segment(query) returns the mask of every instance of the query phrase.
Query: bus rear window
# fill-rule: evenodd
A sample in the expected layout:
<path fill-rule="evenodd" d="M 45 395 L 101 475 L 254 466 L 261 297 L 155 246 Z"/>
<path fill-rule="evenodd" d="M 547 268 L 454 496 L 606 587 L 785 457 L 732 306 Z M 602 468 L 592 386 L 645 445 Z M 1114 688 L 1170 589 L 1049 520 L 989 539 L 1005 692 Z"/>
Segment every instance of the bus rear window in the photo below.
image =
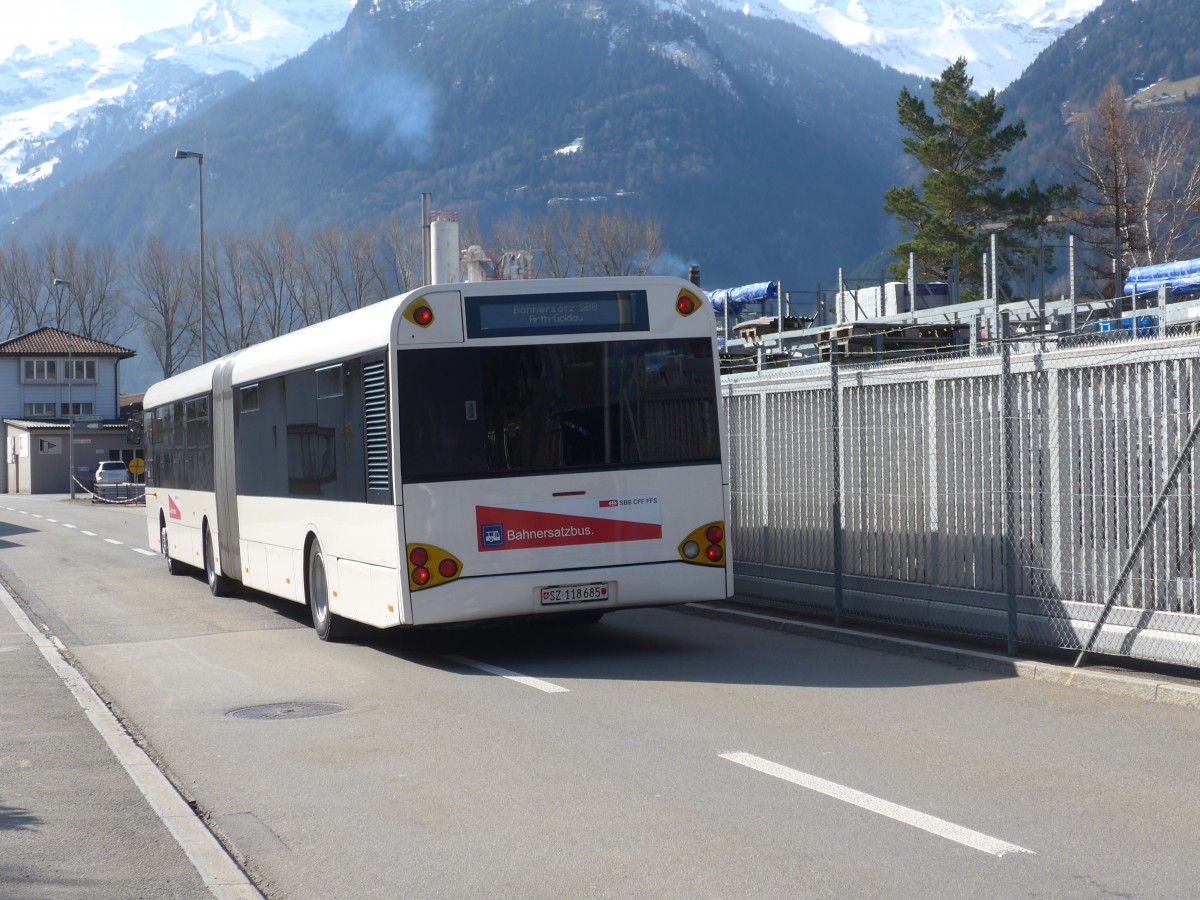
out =
<path fill-rule="evenodd" d="M 560 471 L 718 462 L 717 389 L 709 338 L 507 346 L 407 349 L 398 353 L 401 472 L 406 483 Z"/>

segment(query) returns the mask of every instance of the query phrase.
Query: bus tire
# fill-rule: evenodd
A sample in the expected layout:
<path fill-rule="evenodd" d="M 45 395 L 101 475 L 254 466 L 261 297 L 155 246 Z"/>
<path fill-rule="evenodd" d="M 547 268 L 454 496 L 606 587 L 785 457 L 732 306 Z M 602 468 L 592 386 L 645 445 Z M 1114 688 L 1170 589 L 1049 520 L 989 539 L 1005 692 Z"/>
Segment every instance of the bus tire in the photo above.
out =
<path fill-rule="evenodd" d="M 203 534 L 203 548 L 205 573 L 209 588 L 213 596 L 219 597 L 228 595 L 231 591 L 231 583 L 229 579 L 218 571 L 215 557 L 212 546 L 211 532 L 206 523 Z"/>
<path fill-rule="evenodd" d="M 337 641 L 345 631 L 343 620 L 329 610 L 329 591 L 324 556 L 318 540 L 314 538 L 309 547 L 306 568 L 305 588 L 307 601 L 317 635 L 322 641 Z"/>
<path fill-rule="evenodd" d="M 169 541 L 167 528 L 165 522 L 160 522 L 160 549 L 166 561 L 167 570 L 170 575 L 181 575 L 185 573 L 185 564 L 173 558 L 169 554 Z"/>

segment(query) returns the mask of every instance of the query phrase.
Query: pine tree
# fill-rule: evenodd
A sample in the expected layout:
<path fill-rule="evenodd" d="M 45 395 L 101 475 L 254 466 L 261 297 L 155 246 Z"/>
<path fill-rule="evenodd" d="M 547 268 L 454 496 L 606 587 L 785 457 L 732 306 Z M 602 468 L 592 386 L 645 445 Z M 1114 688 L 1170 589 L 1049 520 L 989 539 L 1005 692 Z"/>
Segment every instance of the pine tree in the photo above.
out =
<path fill-rule="evenodd" d="M 917 254 L 917 281 L 950 279 L 955 252 L 960 256 L 960 276 L 965 283 L 980 283 L 980 260 L 987 246 L 987 231 L 1003 229 L 1005 244 L 1031 240 L 1062 196 L 1062 188 L 1040 189 L 1035 180 L 1022 189 L 1005 190 L 1001 185 L 1006 171 L 997 161 L 1026 136 L 1023 121 L 1001 126 L 1005 110 L 993 90 L 981 96 L 972 93 L 973 79 L 966 73 L 966 58 L 959 58 L 931 83 L 937 118 L 927 111 L 925 102 L 904 87 L 897 102 L 900 125 L 909 133 L 903 140 L 904 151 L 928 172 L 919 184 L 888 188 L 883 209 L 899 220 L 906 238 L 892 250 L 898 260 L 890 269 L 897 278 L 906 277 L 910 252 Z"/>

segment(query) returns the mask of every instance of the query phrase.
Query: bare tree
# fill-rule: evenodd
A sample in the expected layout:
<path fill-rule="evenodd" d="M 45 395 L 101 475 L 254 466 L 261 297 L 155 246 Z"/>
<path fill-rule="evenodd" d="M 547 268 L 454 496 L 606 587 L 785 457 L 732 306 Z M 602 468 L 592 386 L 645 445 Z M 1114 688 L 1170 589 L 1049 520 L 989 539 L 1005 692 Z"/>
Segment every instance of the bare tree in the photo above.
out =
<path fill-rule="evenodd" d="M 661 225 L 655 218 L 640 219 L 620 210 L 605 210 L 590 230 L 591 270 L 595 275 L 613 276 L 644 275 L 648 273 L 652 264 L 662 253 Z"/>
<path fill-rule="evenodd" d="M 393 216 L 387 221 L 381 249 L 383 259 L 381 276 L 385 296 L 402 293 L 418 286 L 422 265 L 423 241 L 419 228 L 406 225 Z"/>
<path fill-rule="evenodd" d="M 1080 239 L 1095 248 L 1101 261 L 1092 268 L 1103 279 L 1124 275 L 1130 266 L 1166 261 L 1198 250 L 1195 207 L 1200 200 L 1200 156 L 1197 152 L 1195 127 L 1185 115 L 1158 110 L 1135 113 L 1128 108 L 1116 79 L 1109 82 L 1096 106 L 1077 122 L 1074 149 L 1068 164 L 1079 191 L 1079 206 L 1070 217 L 1080 229 Z M 1113 290 L 1120 291 L 1124 285 L 1116 283 Z"/>
<path fill-rule="evenodd" d="M 342 300 L 342 240 L 340 231 L 336 225 L 326 225 L 316 231 L 306 243 L 305 251 L 301 255 L 300 267 L 304 284 L 303 301 L 300 305 L 300 313 L 303 323 L 307 325 L 326 320 L 345 310 Z"/>
<path fill-rule="evenodd" d="M 70 295 L 72 302 L 70 329 L 95 339 L 117 343 L 132 330 L 133 323 L 128 313 L 120 262 L 114 245 L 109 242 L 85 246 L 81 252 L 72 240 L 64 239 L 63 243 L 65 264 L 71 285 Z"/>
<path fill-rule="evenodd" d="M 52 300 L 49 288 L 53 277 L 48 278 L 26 246 L 14 238 L 10 241 L 7 249 L 0 253 L 0 314 L 5 337 L 17 336 L 54 321 Z"/>
<path fill-rule="evenodd" d="M 251 270 L 251 240 L 248 236 L 226 233 L 220 237 L 214 259 L 214 295 L 209 307 L 209 340 L 216 354 L 223 355 L 248 346 L 258 339 L 260 325 L 258 321 L 263 304 L 256 290 Z"/>
<path fill-rule="evenodd" d="M 182 257 L 171 250 L 159 236 L 151 236 L 134 251 L 129 267 L 129 279 L 132 291 L 138 301 L 135 305 L 136 315 L 142 324 L 144 333 L 166 378 L 183 369 L 187 359 L 197 348 L 195 328 L 197 322 L 193 295 L 187 288 L 187 265 Z"/>
<path fill-rule="evenodd" d="M 343 270 L 344 274 L 343 289 L 345 306 L 350 309 L 357 309 L 383 299 L 386 293 L 376 253 L 376 241 L 374 231 L 360 224 L 356 224 L 345 237 L 343 248 L 345 260 Z"/>
<path fill-rule="evenodd" d="M 294 230 L 278 220 L 266 235 L 251 237 L 248 248 L 250 269 L 256 291 L 262 299 L 260 319 L 264 337 L 274 337 L 292 331 L 298 318 L 302 291 L 300 285 L 302 278 L 299 241 Z"/>

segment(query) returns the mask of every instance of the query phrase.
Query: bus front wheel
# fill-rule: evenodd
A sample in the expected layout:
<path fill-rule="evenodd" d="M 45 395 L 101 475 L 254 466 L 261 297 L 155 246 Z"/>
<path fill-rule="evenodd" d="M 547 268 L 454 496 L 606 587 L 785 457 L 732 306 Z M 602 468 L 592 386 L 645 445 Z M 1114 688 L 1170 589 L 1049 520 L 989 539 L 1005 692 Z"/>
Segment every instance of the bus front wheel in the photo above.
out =
<path fill-rule="evenodd" d="M 317 636 L 324 641 L 338 640 L 344 631 L 344 622 L 331 612 L 329 606 L 329 591 L 324 556 L 318 540 L 314 539 L 308 551 L 306 589 L 308 602 Z"/>
<path fill-rule="evenodd" d="M 168 573 L 172 575 L 184 575 L 185 567 L 183 563 L 171 557 L 169 553 L 169 545 L 168 532 L 165 523 L 160 523 L 160 549 L 166 561 L 167 569 Z"/>

